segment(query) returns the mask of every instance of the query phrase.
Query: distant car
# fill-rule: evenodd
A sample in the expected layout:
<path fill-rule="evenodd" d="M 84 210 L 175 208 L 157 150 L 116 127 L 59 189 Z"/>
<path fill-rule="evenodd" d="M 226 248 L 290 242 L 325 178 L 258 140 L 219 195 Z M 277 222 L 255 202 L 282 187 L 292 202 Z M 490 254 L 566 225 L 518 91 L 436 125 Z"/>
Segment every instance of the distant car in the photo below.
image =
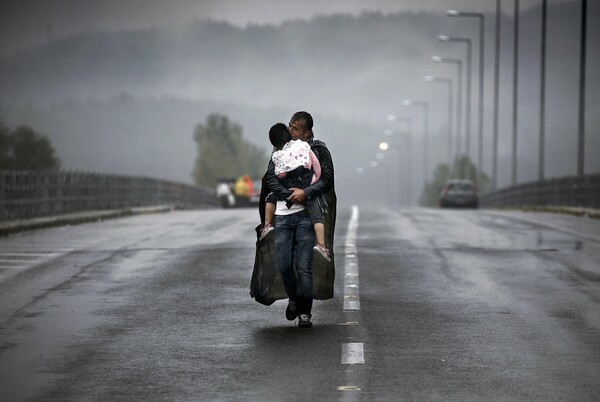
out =
<path fill-rule="evenodd" d="M 446 182 L 439 195 L 439 205 L 441 208 L 448 207 L 457 207 L 478 208 L 479 204 L 479 199 L 478 192 L 474 183 L 470 180 L 451 179 Z"/>

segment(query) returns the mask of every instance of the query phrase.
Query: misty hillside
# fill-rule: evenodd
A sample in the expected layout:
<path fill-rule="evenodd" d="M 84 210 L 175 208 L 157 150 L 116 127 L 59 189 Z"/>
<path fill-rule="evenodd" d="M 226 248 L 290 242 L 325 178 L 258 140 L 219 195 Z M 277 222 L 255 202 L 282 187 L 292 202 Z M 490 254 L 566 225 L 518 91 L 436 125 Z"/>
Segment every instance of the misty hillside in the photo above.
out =
<path fill-rule="evenodd" d="M 198 21 L 185 25 L 115 33 L 89 33 L 58 41 L 0 59 L 0 118 L 10 125 L 27 123 L 52 138 L 66 169 L 109 170 L 189 181 L 195 150 L 192 135 L 194 126 L 212 112 L 224 113 L 244 127 L 244 136 L 267 150 L 266 132 L 273 122 L 286 121 L 295 110 L 306 109 L 315 115 L 317 133 L 329 144 L 344 146 L 348 168 L 372 159 L 364 151 L 375 146 L 388 114 L 410 114 L 401 105 L 402 98 L 430 99 L 432 136 L 445 128 L 445 97 L 443 87 L 424 83 L 422 77 L 427 74 L 454 77 L 456 71 L 449 66 L 430 63 L 430 56 L 465 57 L 461 45 L 440 43 L 434 38 L 439 34 L 476 37 L 476 25 L 430 13 L 386 15 L 371 13 L 356 17 L 340 15 L 290 22 L 280 26 L 250 26 L 244 29 L 224 23 Z M 570 132 L 576 133 L 578 35 L 566 35 L 578 21 L 578 9 L 564 4 L 553 6 L 549 18 L 548 109 L 548 136 L 551 165 L 547 170 L 550 176 L 573 174 L 573 143 L 561 140 Z M 529 118 L 537 113 L 539 54 L 539 16 L 536 8 L 521 15 L 520 102 L 523 164 L 520 178 L 534 178 L 536 119 Z M 501 160 L 507 160 L 509 151 L 512 62 L 512 19 L 504 14 L 501 65 Z M 491 133 L 491 106 L 493 23 L 486 24 L 486 137 Z M 589 108 L 598 105 L 598 81 L 598 46 L 589 46 Z M 589 112 L 588 133 L 600 128 L 599 117 Z M 477 46 L 474 46 L 473 96 L 476 100 Z M 590 43 L 599 38 L 597 24 L 589 24 Z M 597 136 L 588 135 L 590 153 L 600 146 Z M 443 155 L 443 144 L 433 140 L 432 153 Z M 420 135 L 419 117 L 415 116 L 415 134 Z M 476 122 L 475 101 L 472 120 Z"/>
<path fill-rule="evenodd" d="M 86 34 L 59 41 L 47 46 L 19 53 L 1 62 L 0 69 L 0 91 L 17 100 L 38 99 L 45 100 L 67 97 L 90 97 L 103 98 L 122 92 L 144 95 L 168 95 L 194 99 L 230 100 L 261 106 L 292 105 L 291 99 L 348 116 L 347 108 L 341 109 L 333 104 L 340 96 L 356 112 L 364 115 L 361 99 L 377 100 L 385 98 L 386 102 L 396 93 L 407 76 L 421 75 L 414 63 L 406 63 L 407 60 L 420 59 L 427 62 L 428 55 L 418 49 L 436 41 L 424 28 L 438 18 L 426 15 L 403 15 L 392 17 L 370 14 L 359 18 L 347 16 L 322 17 L 310 22 L 295 22 L 277 27 L 249 27 L 243 30 L 224 23 L 201 21 L 184 26 L 113 34 Z M 291 86 L 295 93 L 291 96 Z"/>
<path fill-rule="evenodd" d="M 194 129 L 198 123 L 205 123 L 207 115 L 216 112 L 227 115 L 232 121 L 242 126 L 244 138 L 264 149 L 266 167 L 268 152 L 271 148 L 268 138 L 268 129 L 276 122 L 287 123 L 289 118 L 296 110 L 254 108 L 227 102 L 201 101 L 169 97 L 153 98 L 139 98 L 126 94 L 120 94 L 105 100 L 66 100 L 42 106 L 29 104 L 9 107 L 0 103 L 0 113 L 10 125 L 25 122 L 51 138 L 65 169 L 148 176 L 191 183 L 193 166 L 197 151 L 193 136 Z M 331 149 L 347 150 L 353 146 L 361 146 L 361 137 L 370 132 L 367 126 L 327 117 L 317 112 L 313 113 L 316 137 L 326 142 Z M 370 160 L 373 155 L 341 159 L 335 164 L 343 170 L 352 170 Z M 344 135 L 331 135 L 336 132 Z"/>

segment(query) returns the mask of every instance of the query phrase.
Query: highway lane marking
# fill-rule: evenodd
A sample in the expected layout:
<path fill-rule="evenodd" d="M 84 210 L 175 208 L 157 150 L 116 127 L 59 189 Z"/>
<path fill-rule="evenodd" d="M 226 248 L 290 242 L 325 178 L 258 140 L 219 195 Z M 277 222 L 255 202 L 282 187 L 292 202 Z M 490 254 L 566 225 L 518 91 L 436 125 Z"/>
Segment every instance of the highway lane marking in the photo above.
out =
<path fill-rule="evenodd" d="M 340 386 L 336 389 L 339 391 L 361 391 L 361 389 L 359 387 L 355 386 Z"/>
<path fill-rule="evenodd" d="M 45 260 L 43 259 L 45 258 L 40 258 L 36 256 L 33 256 L 33 258 L 4 258 L 0 256 L 0 263 L 6 262 L 13 263 L 11 262 L 22 263 L 26 263 Z M 49 256 L 51 255 L 47 255 L 45 256 Z"/>
<path fill-rule="evenodd" d="M 0 253 L 0 258 L 7 256 L 10 257 L 21 257 L 40 256 L 44 256 L 48 255 L 53 254 L 55 254 L 50 252 L 46 253 L 34 252 L 28 253 L 30 252 L 26 252 L 24 253 Z"/>
<path fill-rule="evenodd" d="M 358 364 L 364 364 L 364 350 L 363 343 L 342 343 L 342 355 L 341 364 L 347 364 L 351 365 Z"/>
<path fill-rule="evenodd" d="M 59 252 L 48 252 L 44 253 L 0 253 L 0 261 L 20 261 L 24 262 L 34 260 L 40 260 L 45 258 L 43 257 L 53 257 L 62 254 Z"/>
<path fill-rule="evenodd" d="M 0 267 L 13 269 L 17 268 L 26 267 L 32 266 L 37 264 L 49 260 L 61 254 L 57 253 L 0 253 Z"/>
<path fill-rule="evenodd" d="M 74 250 L 71 248 L 63 248 L 50 252 L 12 252 L 4 253 L 0 252 L 0 269 L 7 271 L 3 274 L 0 274 L 0 282 L 2 282 L 13 276 L 25 271 L 36 266 L 50 261 L 56 258 L 64 255 Z"/>
<path fill-rule="evenodd" d="M 33 264 L 39 261 L 43 261 L 42 259 L 28 260 L 8 260 L 0 259 L 0 266 L 8 265 L 11 266 L 16 266 L 14 265 L 21 266 L 26 265 Z"/>
<path fill-rule="evenodd" d="M 600 243 L 600 237 L 585 233 L 582 233 L 575 230 L 559 226 L 552 223 L 543 222 L 538 220 L 523 216 L 509 216 L 502 214 L 495 213 L 490 211 L 489 214 L 491 215 L 500 216 L 509 219 L 516 220 L 520 220 L 532 224 L 549 228 L 561 232 L 568 234 L 591 241 Z"/>
<path fill-rule="evenodd" d="M 46 256 L 50 255 L 52 256 L 57 255 L 63 253 L 67 253 L 75 250 L 75 248 L 52 248 L 51 250 L 45 251 L 27 252 L 29 251 L 13 252 L 4 252 L 0 251 L 0 258 L 4 256 L 24 256 L 22 257 L 31 256 Z"/>
<path fill-rule="evenodd" d="M 344 297 L 343 310 L 360 310 L 359 289 L 359 278 L 356 243 L 358 224 L 359 210 L 357 206 L 353 206 L 350 220 L 347 231 L 345 247 L 345 264 L 344 287 Z"/>
<path fill-rule="evenodd" d="M 359 286 L 359 274 L 356 243 L 358 226 L 359 210 L 357 206 L 353 206 L 347 232 L 345 246 L 344 285 L 344 295 L 343 310 L 347 312 L 360 310 Z M 346 343 L 342 343 L 341 360 L 341 365 L 349 365 L 364 364 L 364 344 L 360 342 L 350 342 Z M 339 390 L 351 390 L 360 391 L 360 388 L 354 385 L 346 385 L 336 388 Z M 348 321 L 339 325 L 352 326 L 357 326 L 360 324 L 355 321 Z M 355 381 L 349 381 L 350 384 Z"/>

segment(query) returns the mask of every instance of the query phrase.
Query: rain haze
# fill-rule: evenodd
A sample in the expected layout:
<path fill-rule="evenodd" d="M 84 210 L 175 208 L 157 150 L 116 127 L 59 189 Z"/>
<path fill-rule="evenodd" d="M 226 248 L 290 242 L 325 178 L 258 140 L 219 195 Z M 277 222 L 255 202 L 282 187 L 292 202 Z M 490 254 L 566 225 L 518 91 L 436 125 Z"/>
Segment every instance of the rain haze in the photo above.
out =
<path fill-rule="evenodd" d="M 293 112 L 306 109 L 314 116 L 316 137 L 325 141 L 333 154 L 338 192 L 348 201 L 366 194 L 389 192 L 388 201 L 400 197 L 390 180 L 414 187 L 412 201 L 416 202 L 422 181 L 424 138 L 429 146 L 427 181 L 438 164 L 448 162 L 448 152 L 465 153 L 465 127 L 470 126 L 470 158 L 477 162 L 479 141 L 478 119 L 479 33 L 475 18 L 450 18 L 445 11 L 451 9 L 485 14 L 484 55 L 483 171 L 492 173 L 495 0 L 348 1 L 169 1 L 3 1 L 0 7 L 0 120 L 10 127 L 27 125 L 50 138 L 65 169 L 154 177 L 189 183 L 197 150 L 193 138 L 193 129 L 211 113 L 220 113 L 242 126 L 244 138 L 268 151 L 267 129 L 275 122 L 287 122 Z M 546 177 L 560 177 L 576 174 L 580 37 L 580 1 L 548 1 L 546 108 Z M 540 92 L 540 0 L 520 1 L 518 116 L 518 183 L 537 180 Z M 514 1 L 503 0 L 501 9 L 498 168 L 498 187 L 510 186 L 512 147 Z M 594 113 L 600 104 L 599 3 L 588 2 L 585 173 L 600 172 L 600 116 Z M 426 75 L 450 79 L 457 89 L 458 71 L 453 64 L 432 62 L 431 56 L 467 60 L 464 45 L 438 41 L 438 34 L 473 40 L 471 120 L 466 122 L 464 87 L 462 129 L 457 133 L 457 118 L 451 126 L 453 143 L 448 147 L 448 89 L 442 84 L 423 80 Z M 430 110 L 427 137 L 420 108 L 403 106 L 403 99 L 427 102 Z M 391 144 L 385 153 L 377 147 L 384 140 Z M 369 188 L 355 195 L 357 186 Z"/>

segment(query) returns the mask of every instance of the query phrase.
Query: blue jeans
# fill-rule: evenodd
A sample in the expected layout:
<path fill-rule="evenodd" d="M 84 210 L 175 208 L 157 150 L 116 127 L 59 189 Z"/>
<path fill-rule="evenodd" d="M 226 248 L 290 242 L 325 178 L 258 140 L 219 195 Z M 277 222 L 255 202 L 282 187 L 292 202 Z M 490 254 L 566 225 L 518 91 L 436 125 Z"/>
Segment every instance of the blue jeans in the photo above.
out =
<path fill-rule="evenodd" d="M 275 243 L 276 265 L 282 277 L 286 292 L 290 300 L 295 300 L 298 314 L 310 314 L 312 309 L 313 293 L 312 260 L 315 235 L 308 211 L 304 210 L 290 215 L 275 215 Z"/>

